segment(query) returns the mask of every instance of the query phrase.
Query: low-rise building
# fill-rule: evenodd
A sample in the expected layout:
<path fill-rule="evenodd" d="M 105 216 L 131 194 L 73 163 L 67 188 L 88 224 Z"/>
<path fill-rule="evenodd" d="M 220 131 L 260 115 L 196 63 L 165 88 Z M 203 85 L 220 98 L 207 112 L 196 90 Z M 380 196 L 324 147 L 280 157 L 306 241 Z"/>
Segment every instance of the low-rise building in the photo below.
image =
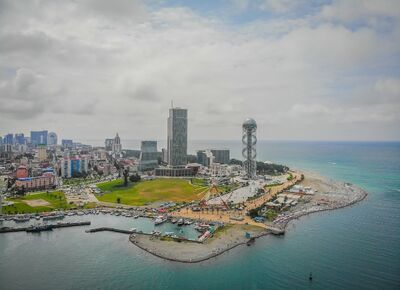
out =
<path fill-rule="evenodd" d="M 191 167 L 179 166 L 175 166 L 177 167 L 166 167 L 156 168 L 155 170 L 155 174 L 156 176 L 175 177 L 194 176 L 195 176 L 197 172 L 196 172 L 195 168 Z"/>
<path fill-rule="evenodd" d="M 18 178 L 15 183 L 15 187 L 19 190 L 31 191 L 33 190 L 54 188 L 56 185 L 56 178 L 54 174 L 49 172 L 45 172 L 42 176 L 34 177 Z"/>

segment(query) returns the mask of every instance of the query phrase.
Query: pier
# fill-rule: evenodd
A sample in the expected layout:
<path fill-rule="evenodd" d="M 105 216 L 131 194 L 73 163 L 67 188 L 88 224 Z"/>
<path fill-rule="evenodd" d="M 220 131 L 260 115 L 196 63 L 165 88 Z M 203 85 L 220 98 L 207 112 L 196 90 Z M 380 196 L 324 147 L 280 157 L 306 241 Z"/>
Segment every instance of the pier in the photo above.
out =
<path fill-rule="evenodd" d="M 132 234 L 136 233 L 135 231 L 119 229 L 115 228 L 107 227 L 99 227 L 101 228 L 97 228 L 86 230 L 87 233 L 93 233 L 97 232 L 108 231 L 120 233 L 127 234 Z M 144 233 L 139 233 L 142 234 L 146 234 Z M 148 235 L 150 235 L 149 233 Z"/>
<path fill-rule="evenodd" d="M 89 221 L 85 221 L 83 222 L 79 222 L 63 223 L 53 224 L 47 225 L 48 228 L 53 229 L 59 228 L 72 227 L 89 225 L 92 223 Z M 22 231 L 28 232 L 35 228 L 37 226 L 31 226 L 27 227 L 16 227 L 18 228 L 6 227 L 0 228 L 0 233 L 20 232 L 24 232 Z"/>

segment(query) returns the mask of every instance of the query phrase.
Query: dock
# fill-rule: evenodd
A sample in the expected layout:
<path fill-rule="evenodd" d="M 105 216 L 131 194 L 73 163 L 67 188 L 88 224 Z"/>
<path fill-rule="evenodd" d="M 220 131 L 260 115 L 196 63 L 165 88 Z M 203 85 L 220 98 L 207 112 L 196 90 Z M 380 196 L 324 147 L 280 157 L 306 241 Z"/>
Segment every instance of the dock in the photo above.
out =
<path fill-rule="evenodd" d="M 72 227 L 89 225 L 92 223 L 89 221 L 82 221 L 84 222 L 80 222 L 60 223 L 47 225 L 48 227 L 49 228 L 54 229 L 59 228 Z M 0 233 L 20 232 L 24 232 L 23 231 L 27 232 L 36 227 L 34 226 L 30 226 L 28 227 L 15 227 L 17 228 L 9 227 L 4 227 L 0 228 Z"/>
<path fill-rule="evenodd" d="M 108 227 L 101 227 L 99 228 L 95 228 L 87 230 L 85 231 L 88 233 L 93 233 L 97 232 L 108 231 L 120 233 L 127 234 L 132 234 L 136 233 L 135 231 L 120 229 Z M 142 232 L 141 234 L 143 234 Z M 148 235 L 150 235 L 149 233 Z"/>

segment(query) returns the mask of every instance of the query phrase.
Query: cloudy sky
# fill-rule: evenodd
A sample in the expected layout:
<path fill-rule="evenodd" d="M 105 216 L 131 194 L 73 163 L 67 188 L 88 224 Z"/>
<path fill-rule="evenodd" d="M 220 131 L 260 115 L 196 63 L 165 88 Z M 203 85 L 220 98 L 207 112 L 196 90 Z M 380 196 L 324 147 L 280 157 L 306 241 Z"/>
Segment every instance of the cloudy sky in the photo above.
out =
<path fill-rule="evenodd" d="M 174 105 L 189 109 L 189 138 L 194 139 L 238 139 L 241 133 L 241 122 L 249 115 L 258 121 L 258 139 L 299 140 L 400 140 L 400 0 L 340 0 L 336 1 L 286 0 L 200 0 L 151 1 L 129 0 L 34 0 L 28 1 L 0 0 L 0 136 L 8 133 L 44 129 L 57 132 L 60 138 L 89 139 L 102 139 L 113 135 L 118 131 L 123 139 L 165 139 L 167 113 L 173 99 Z"/>

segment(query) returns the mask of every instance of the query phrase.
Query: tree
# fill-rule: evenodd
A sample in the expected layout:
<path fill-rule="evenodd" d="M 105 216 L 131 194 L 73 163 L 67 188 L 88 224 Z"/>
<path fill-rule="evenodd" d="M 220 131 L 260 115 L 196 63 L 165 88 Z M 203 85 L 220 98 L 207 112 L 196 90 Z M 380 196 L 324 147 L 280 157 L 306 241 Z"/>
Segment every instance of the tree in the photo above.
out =
<path fill-rule="evenodd" d="M 129 177 L 129 180 L 132 182 L 139 182 L 141 179 L 140 175 L 137 173 L 134 174 Z"/>
<path fill-rule="evenodd" d="M 230 165 L 238 165 L 242 166 L 243 162 L 242 164 L 242 161 L 235 159 L 231 159 L 229 162 Z"/>
<path fill-rule="evenodd" d="M 125 188 L 128 184 L 129 170 L 129 168 L 125 168 L 123 171 L 124 183 Z"/>
<path fill-rule="evenodd" d="M 121 198 L 119 196 L 117 199 L 117 203 L 120 204 L 121 202 Z"/>

